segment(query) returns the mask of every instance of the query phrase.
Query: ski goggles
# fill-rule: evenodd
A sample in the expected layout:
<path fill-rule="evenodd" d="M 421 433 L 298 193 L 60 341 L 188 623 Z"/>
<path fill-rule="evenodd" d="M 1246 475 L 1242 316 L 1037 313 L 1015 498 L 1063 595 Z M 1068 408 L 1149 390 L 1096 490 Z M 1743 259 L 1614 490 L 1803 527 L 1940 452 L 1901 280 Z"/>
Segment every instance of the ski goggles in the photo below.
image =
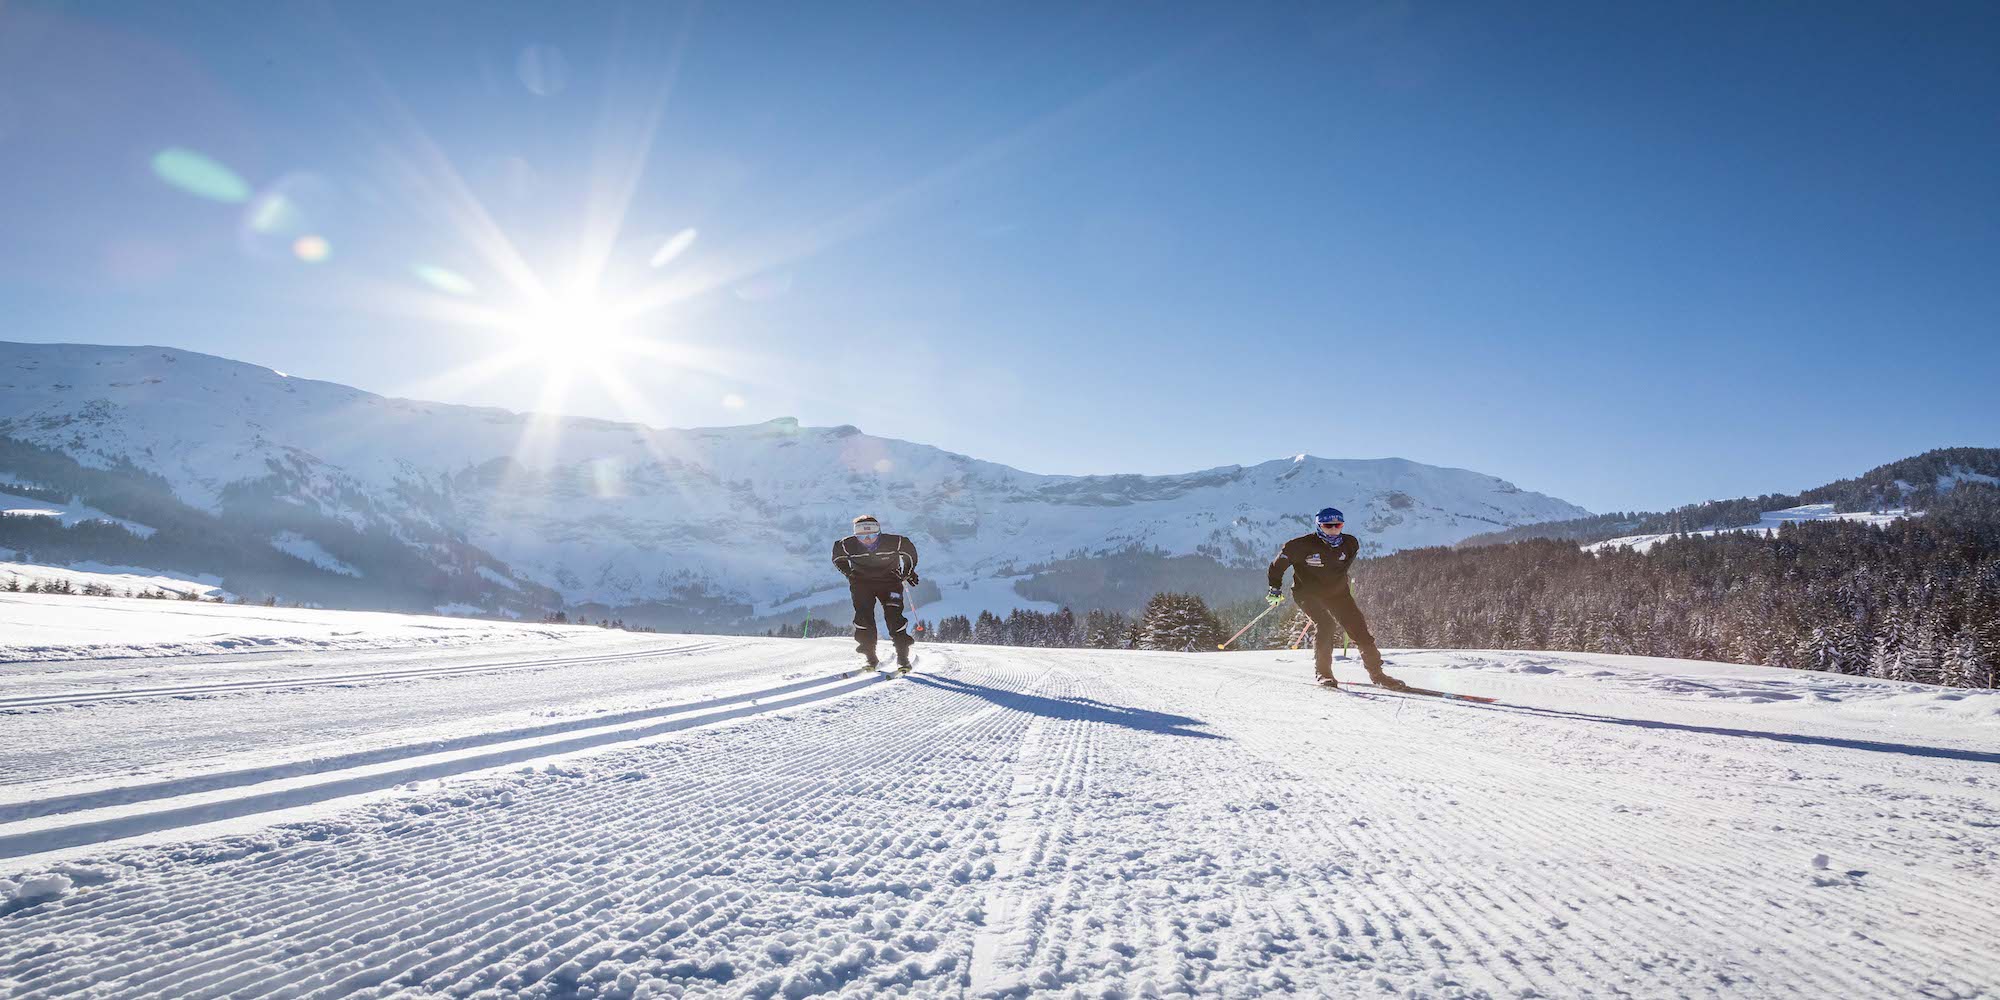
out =
<path fill-rule="evenodd" d="M 881 529 L 878 527 L 861 527 L 854 530 L 855 536 L 862 539 L 867 539 L 879 536 Z"/>
<path fill-rule="evenodd" d="M 1321 521 L 1317 522 L 1320 527 L 1325 528 L 1338 528 L 1342 526 L 1344 522 L 1336 520 L 1334 521 Z"/>

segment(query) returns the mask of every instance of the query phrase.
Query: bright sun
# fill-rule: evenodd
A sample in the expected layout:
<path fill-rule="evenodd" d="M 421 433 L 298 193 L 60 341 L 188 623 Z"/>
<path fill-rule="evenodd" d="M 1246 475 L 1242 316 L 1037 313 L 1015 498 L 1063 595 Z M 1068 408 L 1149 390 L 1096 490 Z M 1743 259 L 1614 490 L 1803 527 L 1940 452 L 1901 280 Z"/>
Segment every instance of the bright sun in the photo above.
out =
<path fill-rule="evenodd" d="M 630 343 L 625 317 L 617 310 L 593 299 L 579 297 L 555 300 L 528 312 L 516 331 L 521 349 L 535 361 L 565 370 L 615 363 Z"/>

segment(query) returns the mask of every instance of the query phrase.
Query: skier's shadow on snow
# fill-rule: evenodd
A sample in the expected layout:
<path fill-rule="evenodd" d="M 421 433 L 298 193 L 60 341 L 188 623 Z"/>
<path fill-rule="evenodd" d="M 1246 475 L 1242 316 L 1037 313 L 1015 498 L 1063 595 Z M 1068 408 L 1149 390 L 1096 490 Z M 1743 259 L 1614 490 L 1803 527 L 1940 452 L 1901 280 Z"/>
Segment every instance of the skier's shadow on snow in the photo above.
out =
<path fill-rule="evenodd" d="M 1783 732 L 1710 726 L 1610 716 L 1578 711 L 1509 704 L 1481 707 L 1491 710 L 1612 724 L 1640 728 L 1769 740 L 1779 742 L 1983 763 L 2000 763 L 2000 752 L 1993 752 Z"/>
<path fill-rule="evenodd" d="M 908 676 L 908 682 L 936 687 L 941 690 L 973 695 L 1004 707 L 1059 720 L 1100 722 L 1148 732 L 1201 739 L 1220 740 L 1226 737 L 1192 728 L 1208 724 L 1196 718 L 1122 706 L 1082 697 L 1056 698 L 976 684 L 933 674 Z"/>

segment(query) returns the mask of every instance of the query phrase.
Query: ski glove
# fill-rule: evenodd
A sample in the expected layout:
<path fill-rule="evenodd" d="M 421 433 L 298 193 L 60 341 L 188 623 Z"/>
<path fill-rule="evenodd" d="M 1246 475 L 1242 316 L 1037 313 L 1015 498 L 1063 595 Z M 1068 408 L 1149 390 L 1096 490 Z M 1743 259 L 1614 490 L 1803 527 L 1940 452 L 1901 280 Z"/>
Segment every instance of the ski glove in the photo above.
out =
<path fill-rule="evenodd" d="M 1281 588 L 1273 587 L 1268 589 L 1266 598 L 1268 603 L 1274 607 L 1282 603 L 1284 599 Z"/>
<path fill-rule="evenodd" d="M 919 581 L 918 575 L 913 569 L 905 578 L 907 585 L 913 587 L 918 585 Z"/>

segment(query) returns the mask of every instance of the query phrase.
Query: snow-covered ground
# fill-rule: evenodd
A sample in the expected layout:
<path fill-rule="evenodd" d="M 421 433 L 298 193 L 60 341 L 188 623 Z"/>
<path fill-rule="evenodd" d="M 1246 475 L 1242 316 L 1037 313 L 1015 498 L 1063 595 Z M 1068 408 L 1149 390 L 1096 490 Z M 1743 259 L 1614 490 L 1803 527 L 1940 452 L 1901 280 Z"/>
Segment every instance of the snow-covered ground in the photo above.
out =
<path fill-rule="evenodd" d="M 842 677 L 853 656 L 844 639 L 812 641 L 591 633 L 490 639 L 474 647 L 240 654 L 0 665 L 0 991 L 7 996 L 778 996 L 1261 995 L 1449 997 L 1689 996 L 1992 997 L 2000 980 L 2000 695 L 1714 663 L 1579 654 L 1457 651 L 1392 653 L 1395 671 L 1414 682 L 1501 698 L 1496 707 L 1309 686 L 1305 653 L 1166 654 L 927 645 L 911 678 Z M 323 634 L 302 621 L 295 645 Z"/>
<path fill-rule="evenodd" d="M 228 601 L 236 596 L 222 588 L 220 578 L 209 575 L 177 574 L 140 567 L 116 566 L 86 561 L 64 566 L 4 561 L 0 561 L 0 588 L 12 583 L 24 588 L 32 584 L 40 586 L 67 581 L 74 590 L 95 584 L 121 595 L 160 592 L 176 595 L 190 594 L 209 599 L 219 596 Z M 0 550 L 0 555 L 13 555 L 8 550 Z M 5 648 L 4 640 L 0 640 L 0 650 Z"/>
<path fill-rule="evenodd" d="M 9 661 L 64 660 L 242 652 L 248 650 L 359 650 L 414 646 L 431 648 L 598 636 L 603 630 L 588 626 L 523 623 L 387 613 L 53 595 L 0 593 L 0 687 L 15 679 Z M 48 575 L 81 583 L 87 575 L 55 569 Z M 133 577 L 139 583 L 171 580 Z M 0 583 L 6 579 L 6 564 L 0 564 Z"/>
<path fill-rule="evenodd" d="M 1757 524 L 1730 528 L 1687 532 L 1695 536 L 1711 536 L 1728 532 L 1742 532 L 1770 536 L 1776 534 L 1782 524 L 1808 521 L 1841 520 L 1881 526 L 1902 518 L 1917 516 L 1900 509 L 1881 512 L 1836 512 L 1832 502 L 1802 505 L 1781 510 L 1763 512 Z M 1583 546 L 1585 551 L 1596 552 L 1628 547 L 1642 553 L 1675 536 L 1670 533 L 1625 536 Z"/>

